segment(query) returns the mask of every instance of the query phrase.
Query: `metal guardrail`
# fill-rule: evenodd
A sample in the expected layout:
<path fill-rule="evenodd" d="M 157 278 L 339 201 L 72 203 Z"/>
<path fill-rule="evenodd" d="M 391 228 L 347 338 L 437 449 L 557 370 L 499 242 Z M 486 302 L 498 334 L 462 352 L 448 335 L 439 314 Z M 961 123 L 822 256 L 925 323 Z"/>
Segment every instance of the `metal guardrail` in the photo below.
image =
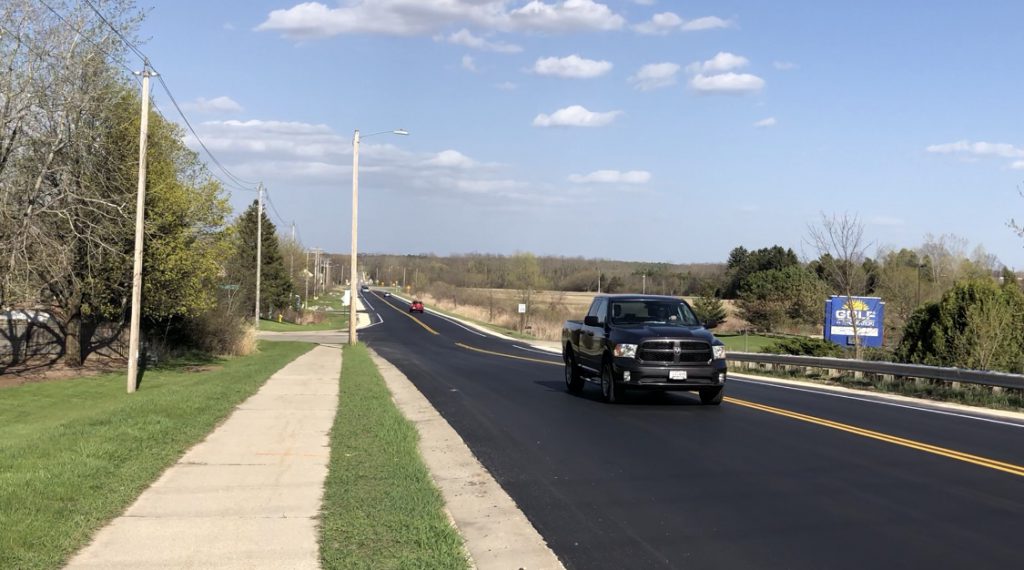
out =
<path fill-rule="evenodd" d="M 871 374 L 886 375 L 903 378 L 913 378 L 965 383 L 1024 390 L 1024 375 L 996 372 L 874 361 L 870 361 L 825 357 L 814 357 L 763 353 L 729 352 L 726 360 L 730 361 L 806 367 L 859 372 Z"/>

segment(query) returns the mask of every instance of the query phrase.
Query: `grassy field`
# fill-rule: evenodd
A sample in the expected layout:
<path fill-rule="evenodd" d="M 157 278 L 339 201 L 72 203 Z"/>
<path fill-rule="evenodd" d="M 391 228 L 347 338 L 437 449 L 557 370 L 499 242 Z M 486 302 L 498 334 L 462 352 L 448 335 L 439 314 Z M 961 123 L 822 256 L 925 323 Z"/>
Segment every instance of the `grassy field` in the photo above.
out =
<path fill-rule="evenodd" d="M 240 402 L 255 392 L 271 374 L 313 346 L 305 343 L 261 343 L 259 352 L 251 356 L 211 361 L 199 366 L 174 366 L 146 372 L 137 394 L 126 395 L 124 374 L 111 374 L 83 379 L 28 384 L 0 390 L 0 526 L 0 568 L 56 568 L 89 540 L 94 531 L 122 512 L 148 485 L 205 435 Z"/>
<path fill-rule="evenodd" d="M 780 339 L 773 337 L 753 334 L 749 335 L 726 333 L 711 332 L 726 345 L 727 350 L 743 352 L 760 352 L 761 348 L 774 342 Z"/>
<path fill-rule="evenodd" d="M 461 538 L 446 517 L 443 501 L 419 455 L 416 428 L 404 418 L 391 400 L 391 396 L 364 346 L 344 348 L 339 408 L 331 434 L 331 457 L 320 523 L 321 560 L 324 568 L 415 568 L 460 569 L 469 567 L 462 548 Z"/>

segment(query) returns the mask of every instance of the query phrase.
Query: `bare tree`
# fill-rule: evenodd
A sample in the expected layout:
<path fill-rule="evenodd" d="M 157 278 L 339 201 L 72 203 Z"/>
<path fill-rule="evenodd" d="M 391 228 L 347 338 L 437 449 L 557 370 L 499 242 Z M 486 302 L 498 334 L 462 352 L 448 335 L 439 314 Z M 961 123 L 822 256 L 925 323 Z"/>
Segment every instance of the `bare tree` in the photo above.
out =
<path fill-rule="evenodd" d="M 865 289 L 867 279 L 862 267 L 869 244 L 865 242 L 863 225 L 857 214 L 844 213 L 828 215 L 821 213 L 820 225 L 808 225 L 808 243 L 817 252 L 821 266 L 827 279 L 835 290 L 846 299 L 846 307 L 850 312 L 856 357 L 861 359 L 862 353 L 857 318 L 854 309 L 853 297 L 862 294 Z"/>

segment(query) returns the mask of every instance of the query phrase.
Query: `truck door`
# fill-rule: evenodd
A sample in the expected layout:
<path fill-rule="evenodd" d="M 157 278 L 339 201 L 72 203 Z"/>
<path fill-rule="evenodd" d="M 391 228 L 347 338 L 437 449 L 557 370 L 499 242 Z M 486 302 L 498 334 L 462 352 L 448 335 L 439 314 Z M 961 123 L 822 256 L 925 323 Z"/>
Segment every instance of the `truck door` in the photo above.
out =
<path fill-rule="evenodd" d="M 599 321 L 599 326 L 588 326 L 584 324 L 581 329 L 580 340 L 580 362 L 583 366 L 596 371 L 600 370 L 605 338 L 605 324 L 607 317 L 607 298 L 597 298 L 592 304 L 587 316 L 597 317 Z"/>

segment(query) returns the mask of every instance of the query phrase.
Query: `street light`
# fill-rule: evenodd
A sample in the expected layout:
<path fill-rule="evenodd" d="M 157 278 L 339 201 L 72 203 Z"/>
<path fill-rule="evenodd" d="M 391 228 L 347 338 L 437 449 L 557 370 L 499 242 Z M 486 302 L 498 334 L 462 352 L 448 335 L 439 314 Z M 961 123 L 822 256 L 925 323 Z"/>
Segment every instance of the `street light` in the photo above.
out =
<path fill-rule="evenodd" d="M 353 139 L 352 208 L 351 243 L 350 295 L 349 336 L 349 344 L 354 345 L 357 341 L 357 313 L 355 308 L 358 284 L 357 259 L 358 202 L 359 152 L 360 139 L 383 134 L 392 134 L 405 136 L 409 134 L 405 129 L 398 129 L 373 133 L 362 138 L 358 129 L 355 129 Z"/>

